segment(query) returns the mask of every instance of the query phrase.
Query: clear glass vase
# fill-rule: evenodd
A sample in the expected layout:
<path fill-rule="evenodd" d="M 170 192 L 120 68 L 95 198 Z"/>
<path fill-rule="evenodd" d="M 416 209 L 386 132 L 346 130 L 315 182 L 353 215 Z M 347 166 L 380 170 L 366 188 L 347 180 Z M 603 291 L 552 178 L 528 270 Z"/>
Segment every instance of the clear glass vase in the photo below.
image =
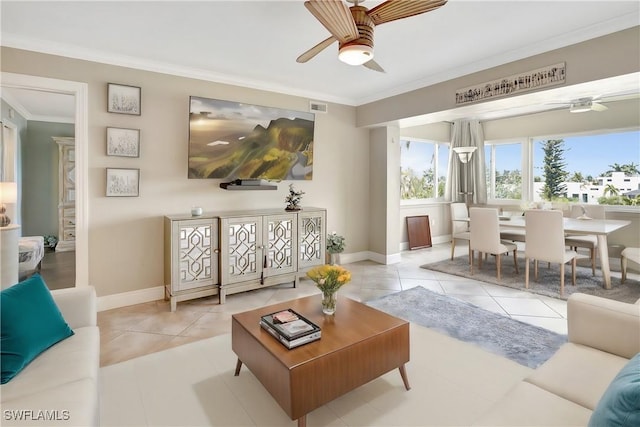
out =
<path fill-rule="evenodd" d="M 337 292 L 322 292 L 322 310 L 324 314 L 331 315 L 335 314 L 336 308 L 337 296 Z"/>

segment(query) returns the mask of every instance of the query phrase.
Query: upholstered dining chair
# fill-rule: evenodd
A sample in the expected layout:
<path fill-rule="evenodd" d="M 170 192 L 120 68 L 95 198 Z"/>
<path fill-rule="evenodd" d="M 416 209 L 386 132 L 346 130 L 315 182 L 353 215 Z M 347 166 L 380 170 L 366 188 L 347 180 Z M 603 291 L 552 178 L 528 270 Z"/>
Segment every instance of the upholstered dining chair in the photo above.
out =
<path fill-rule="evenodd" d="M 498 210 L 494 208 L 484 208 L 474 207 L 469 209 L 470 217 L 470 242 L 471 274 L 473 274 L 473 264 L 475 250 L 479 252 L 479 268 L 482 268 L 482 254 L 493 254 L 496 258 L 497 279 L 501 281 L 501 255 L 509 252 L 513 252 L 515 271 L 518 275 L 517 252 L 517 245 L 500 239 Z"/>
<path fill-rule="evenodd" d="M 592 275 L 595 275 L 597 244 L 597 237 L 594 235 L 568 235 L 565 240 L 565 244 L 572 249 L 577 251 L 577 248 L 589 248 L 592 271 Z M 580 219 L 606 219 L 605 208 L 603 205 L 571 205 L 570 217 Z"/>
<path fill-rule="evenodd" d="M 563 219 L 563 215 L 561 211 L 557 210 L 529 210 L 525 212 L 526 231 L 525 236 L 525 288 L 529 287 L 529 273 L 530 261 L 534 260 L 534 279 L 538 280 L 538 262 L 543 261 L 560 264 L 560 295 L 564 295 L 564 286 L 565 264 L 570 261 L 572 266 L 572 285 L 576 285 L 576 261 L 577 253 L 573 250 L 566 250 Z"/>
<path fill-rule="evenodd" d="M 469 213 L 466 204 L 461 202 L 455 202 L 450 204 L 451 218 L 451 260 L 453 260 L 456 240 L 464 240 L 468 243 L 470 239 L 469 224 Z M 469 247 L 469 263 L 471 263 L 471 251 Z"/>
<path fill-rule="evenodd" d="M 621 283 L 625 282 L 627 275 L 627 269 L 628 259 L 637 264 L 640 264 L 640 248 L 634 247 L 627 247 L 622 251 L 621 256 L 621 270 L 622 274 L 621 279 Z"/>
<path fill-rule="evenodd" d="M 501 239 L 504 240 L 514 242 L 520 242 L 525 243 L 525 229 L 501 229 L 500 234 Z M 522 213 L 517 213 L 517 215 L 522 215 Z"/>

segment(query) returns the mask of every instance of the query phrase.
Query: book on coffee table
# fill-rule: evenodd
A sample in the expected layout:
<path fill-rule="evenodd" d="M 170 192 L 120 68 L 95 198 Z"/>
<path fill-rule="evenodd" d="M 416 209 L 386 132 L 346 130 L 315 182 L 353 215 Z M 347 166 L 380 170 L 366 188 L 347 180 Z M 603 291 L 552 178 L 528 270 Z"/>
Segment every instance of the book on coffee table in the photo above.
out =
<path fill-rule="evenodd" d="M 281 343 L 290 349 L 317 340 L 321 338 L 321 331 L 320 327 L 291 309 L 288 309 L 266 315 L 261 317 L 260 326 L 277 339 Z"/>

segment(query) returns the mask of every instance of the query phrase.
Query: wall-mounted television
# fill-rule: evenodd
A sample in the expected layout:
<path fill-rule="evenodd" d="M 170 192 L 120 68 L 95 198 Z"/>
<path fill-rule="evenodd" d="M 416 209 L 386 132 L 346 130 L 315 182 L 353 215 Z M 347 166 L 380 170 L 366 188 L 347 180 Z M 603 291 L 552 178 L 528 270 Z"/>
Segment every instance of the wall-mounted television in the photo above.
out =
<path fill-rule="evenodd" d="M 214 179 L 233 180 L 238 179 L 293 180 L 311 180 L 313 171 L 313 149 L 315 117 L 313 113 L 294 111 L 221 100 L 190 96 L 188 175 L 189 179 Z"/>

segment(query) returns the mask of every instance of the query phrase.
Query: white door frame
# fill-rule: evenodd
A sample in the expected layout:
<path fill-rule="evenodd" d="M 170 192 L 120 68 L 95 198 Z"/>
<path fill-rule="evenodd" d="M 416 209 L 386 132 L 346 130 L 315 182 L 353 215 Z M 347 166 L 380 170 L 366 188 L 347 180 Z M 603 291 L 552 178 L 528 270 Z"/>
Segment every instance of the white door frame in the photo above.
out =
<path fill-rule="evenodd" d="M 55 79 L 20 74 L 1 72 L 0 87 L 6 87 L 69 94 L 75 96 L 75 144 L 76 204 L 75 208 L 76 216 L 76 279 L 75 286 L 89 286 L 88 222 L 89 206 L 88 197 L 88 84 L 86 83 Z"/>

